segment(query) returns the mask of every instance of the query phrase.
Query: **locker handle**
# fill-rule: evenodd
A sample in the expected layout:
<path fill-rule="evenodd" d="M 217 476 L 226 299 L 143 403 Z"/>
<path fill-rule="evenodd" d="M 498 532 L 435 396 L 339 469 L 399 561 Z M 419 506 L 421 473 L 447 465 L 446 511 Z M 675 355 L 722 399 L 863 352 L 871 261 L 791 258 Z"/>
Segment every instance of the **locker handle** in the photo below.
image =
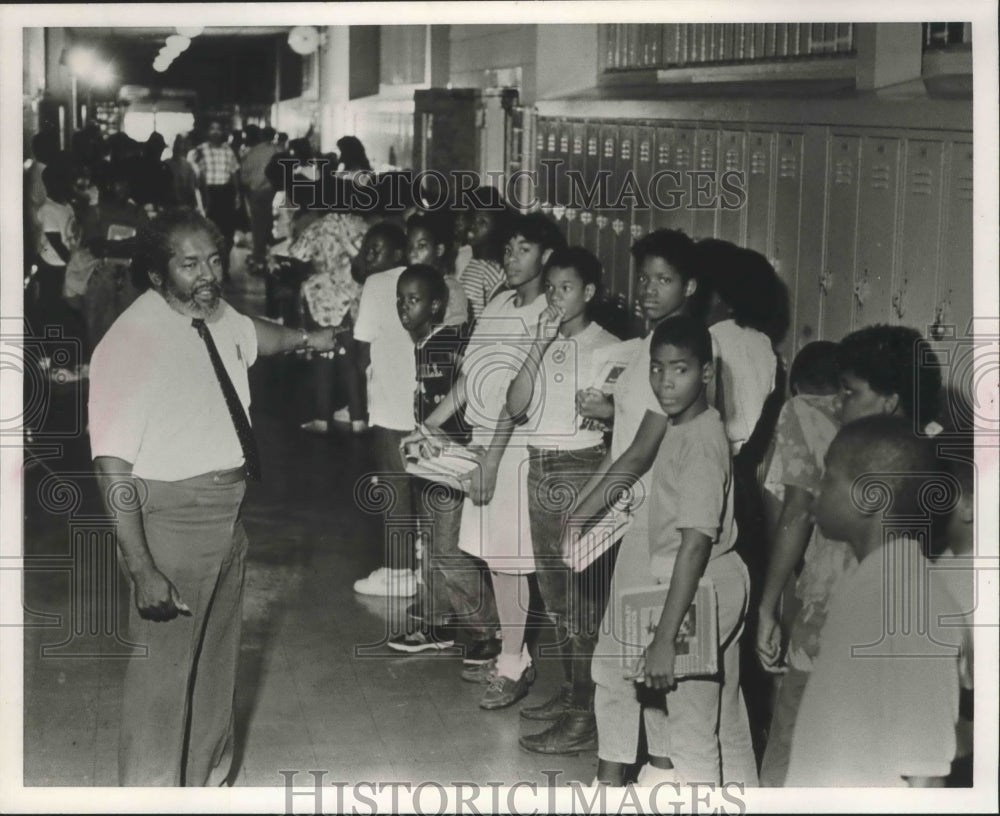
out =
<path fill-rule="evenodd" d="M 819 276 L 818 280 L 820 288 L 823 294 L 829 294 L 833 287 L 833 275 L 828 271 L 824 271 Z"/>
<path fill-rule="evenodd" d="M 863 276 L 856 284 L 854 288 L 854 295 L 859 306 L 864 306 L 867 299 L 868 294 L 870 290 L 868 268 L 864 270 Z"/>

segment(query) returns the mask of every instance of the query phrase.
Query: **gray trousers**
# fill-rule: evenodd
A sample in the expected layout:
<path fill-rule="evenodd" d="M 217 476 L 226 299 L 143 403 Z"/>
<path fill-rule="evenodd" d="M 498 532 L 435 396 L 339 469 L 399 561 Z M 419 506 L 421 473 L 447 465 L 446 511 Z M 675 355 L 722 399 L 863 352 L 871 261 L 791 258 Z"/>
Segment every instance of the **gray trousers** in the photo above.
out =
<path fill-rule="evenodd" d="M 232 759 L 234 689 L 239 651 L 247 538 L 239 513 L 246 487 L 242 481 L 220 486 L 208 475 L 177 482 L 143 481 L 149 492 L 141 510 L 149 550 L 158 569 L 172 582 L 193 614 L 164 623 L 141 619 L 130 597 L 129 640 L 148 648 L 146 655 L 131 658 L 124 683 L 119 752 L 119 777 L 122 786 L 217 786 L 228 776 Z"/>

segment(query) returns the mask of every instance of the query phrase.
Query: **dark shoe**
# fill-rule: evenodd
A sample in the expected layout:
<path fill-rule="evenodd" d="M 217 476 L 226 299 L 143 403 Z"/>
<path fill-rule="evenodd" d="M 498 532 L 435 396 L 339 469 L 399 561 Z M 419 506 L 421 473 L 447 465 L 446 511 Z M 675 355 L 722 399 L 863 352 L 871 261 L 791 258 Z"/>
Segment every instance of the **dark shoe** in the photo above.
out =
<path fill-rule="evenodd" d="M 494 710 L 509 707 L 527 695 L 536 675 L 533 665 L 524 670 L 519 678 L 515 680 L 497 674 L 490 682 L 479 703 L 480 708 L 487 710 Z"/>
<path fill-rule="evenodd" d="M 484 664 L 496 658 L 500 653 L 502 649 L 502 644 L 500 640 L 496 638 L 488 638 L 486 639 L 477 641 L 467 648 L 463 661 L 464 666 L 470 666 Z"/>
<path fill-rule="evenodd" d="M 436 638 L 429 630 L 417 630 L 412 632 L 391 638 L 387 643 L 389 647 L 395 650 L 407 653 L 417 653 L 423 651 L 448 649 L 454 645 L 454 640 Z"/>
<path fill-rule="evenodd" d="M 564 682 L 557 693 L 551 698 L 540 704 L 522 708 L 520 712 L 520 718 L 531 721 L 556 721 L 569 709 L 572 696 L 572 684 Z"/>
<path fill-rule="evenodd" d="M 461 679 L 466 682 L 475 683 L 487 683 L 492 681 L 496 676 L 496 658 L 482 663 L 477 663 L 464 665 L 461 674 Z"/>
<path fill-rule="evenodd" d="M 520 746 L 529 752 L 550 755 L 572 755 L 596 750 L 598 746 L 598 739 L 595 715 L 588 711 L 571 710 L 567 712 L 549 728 L 537 734 L 522 736 L 519 740 Z"/>

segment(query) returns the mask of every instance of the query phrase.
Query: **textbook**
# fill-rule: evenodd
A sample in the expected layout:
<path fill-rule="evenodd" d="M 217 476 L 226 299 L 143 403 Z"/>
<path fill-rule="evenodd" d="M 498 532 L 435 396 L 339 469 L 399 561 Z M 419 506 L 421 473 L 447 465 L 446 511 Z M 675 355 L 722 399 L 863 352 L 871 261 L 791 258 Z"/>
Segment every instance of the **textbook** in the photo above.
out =
<path fill-rule="evenodd" d="M 595 351 L 592 360 L 592 366 L 588 383 L 588 387 L 597 389 L 610 396 L 614 392 L 614 387 L 621 375 L 625 371 L 634 355 L 638 344 L 633 340 L 612 345 Z M 611 424 L 605 420 L 583 417 L 580 423 L 580 430 L 598 430 L 604 432 L 610 431 Z"/>
<path fill-rule="evenodd" d="M 581 525 L 568 522 L 571 533 L 569 551 L 564 554 L 564 562 L 576 572 L 581 572 L 587 568 L 623 536 L 631 524 L 633 517 L 627 504 L 616 503 L 608 512 L 584 533 L 578 532 Z"/>
<path fill-rule="evenodd" d="M 680 626 L 675 643 L 675 676 L 680 677 L 713 675 L 718 673 L 718 637 L 717 600 L 714 585 L 710 578 L 702 577 L 699 581 L 694 599 Z M 660 584 L 620 591 L 618 601 L 618 611 L 622 619 L 623 644 L 622 661 L 628 678 L 641 683 L 645 666 L 645 650 L 652 640 L 659 622 L 667 596 L 669 584 Z"/>
<path fill-rule="evenodd" d="M 439 454 L 432 455 L 426 445 L 419 443 L 412 443 L 402 447 L 401 452 L 405 463 L 405 469 L 408 474 L 421 478 L 445 484 L 457 490 L 466 492 L 473 473 L 479 466 L 480 457 L 477 452 L 458 444 L 446 444 Z"/>

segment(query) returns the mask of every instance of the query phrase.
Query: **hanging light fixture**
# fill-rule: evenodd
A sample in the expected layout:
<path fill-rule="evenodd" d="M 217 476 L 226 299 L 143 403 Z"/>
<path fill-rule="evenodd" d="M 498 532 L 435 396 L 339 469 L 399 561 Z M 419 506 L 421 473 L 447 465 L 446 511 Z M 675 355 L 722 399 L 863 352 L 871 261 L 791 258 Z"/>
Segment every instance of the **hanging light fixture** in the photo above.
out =
<path fill-rule="evenodd" d="M 288 40 L 289 47 L 296 53 L 304 56 L 314 53 L 320 45 L 320 35 L 315 26 L 296 26 L 289 31 Z"/>

